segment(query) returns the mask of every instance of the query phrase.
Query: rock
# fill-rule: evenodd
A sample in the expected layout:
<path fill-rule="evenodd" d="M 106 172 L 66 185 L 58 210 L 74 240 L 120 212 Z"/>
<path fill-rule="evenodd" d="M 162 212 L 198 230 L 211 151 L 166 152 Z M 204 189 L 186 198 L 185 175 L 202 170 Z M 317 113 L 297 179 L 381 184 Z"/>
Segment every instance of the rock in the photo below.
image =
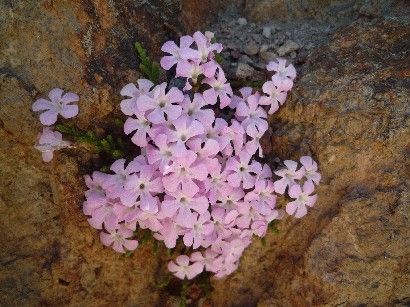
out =
<path fill-rule="evenodd" d="M 288 40 L 277 50 L 278 55 L 280 56 L 284 56 L 298 50 L 301 47 L 297 43 L 291 40 Z"/>
<path fill-rule="evenodd" d="M 232 53 L 230 53 L 232 58 L 237 60 L 242 56 L 241 52 L 237 49 L 235 49 L 230 52 Z"/>
<path fill-rule="evenodd" d="M 360 7 L 359 12 L 360 15 L 366 17 L 370 18 L 374 18 L 380 15 L 380 10 L 378 5 L 374 2 L 366 2 Z"/>
<path fill-rule="evenodd" d="M 238 18 L 238 21 L 237 21 L 240 26 L 243 26 L 247 24 L 247 22 L 246 18 Z"/>
<path fill-rule="evenodd" d="M 245 16 L 251 21 L 256 22 L 287 21 L 292 22 L 307 19 L 319 20 L 324 22 L 333 20 L 340 21 L 347 20 L 357 13 L 357 7 L 360 7 L 364 15 L 371 17 L 379 15 L 379 12 L 388 11 L 395 5 L 400 4 L 406 5 L 405 1 L 383 0 L 358 0 L 352 2 L 348 0 L 314 0 L 304 1 L 302 5 L 300 1 L 278 0 L 247 0 L 244 5 Z"/>
<path fill-rule="evenodd" d="M 257 54 L 259 50 L 259 48 L 255 41 L 253 40 L 252 40 L 245 46 L 244 51 L 247 55 L 248 55 L 252 56 Z"/>
<path fill-rule="evenodd" d="M 275 42 L 274 40 L 275 45 L 281 45 L 285 42 L 285 38 L 286 39 L 284 34 L 283 33 L 279 33 L 279 34 L 275 36 Z"/>
<path fill-rule="evenodd" d="M 249 56 L 245 55 L 241 55 L 241 56 L 238 61 L 238 62 L 248 64 L 253 63 L 253 61 Z"/>
<path fill-rule="evenodd" d="M 252 38 L 258 45 L 262 42 L 263 38 L 263 36 L 261 34 L 255 33 L 253 35 L 252 33 Z"/>
<path fill-rule="evenodd" d="M 255 69 L 249 65 L 245 63 L 241 63 L 240 61 L 237 66 L 235 75 L 237 79 L 243 79 L 251 77 L 255 72 Z"/>
<path fill-rule="evenodd" d="M 272 27 L 268 26 L 264 26 L 262 31 L 262 35 L 266 38 L 270 38 L 272 33 Z"/>
<path fill-rule="evenodd" d="M 120 305 L 137 306 L 153 306 L 159 303 L 159 292 L 154 290 L 156 281 L 159 259 L 149 246 L 142 246 L 128 258 L 114 252 L 100 244 L 98 232 L 89 226 L 82 210 L 85 189 L 83 175 L 92 172 L 93 155 L 81 150 L 68 149 L 59 151 L 51 163 L 44 163 L 39 152 L 33 146 L 42 128 L 37 115 L 30 111 L 34 99 L 46 97 L 51 88 L 58 87 L 80 94 L 80 114 L 71 122 L 83 129 L 93 129 L 97 126 L 102 127 L 114 116 L 119 116 L 120 90 L 125 84 L 136 81 L 140 76 L 134 45 L 137 39 L 145 45 L 150 56 L 159 60 L 160 46 L 169 38 L 178 36 L 176 32 L 191 33 L 181 26 L 182 13 L 179 4 L 156 4 L 156 9 L 152 11 L 150 2 L 143 5 L 137 1 L 118 0 L 64 1 L 46 1 L 28 0 L 23 2 L 0 1 L 0 233 L 0 306 L 83 306 L 87 305 L 106 306 Z M 198 15 L 193 19 L 195 13 L 183 4 L 185 17 L 191 20 L 193 26 L 204 25 L 212 19 Z M 209 1 L 210 7 L 202 7 L 211 10 L 214 1 Z"/>
<path fill-rule="evenodd" d="M 260 52 L 259 56 L 265 64 L 266 63 L 270 63 L 268 62 L 272 61 L 278 57 L 276 53 L 274 52 L 264 51 L 266 52 Z"/>
<path fill-rule="evenodd" d="M 0 306 L 160 306 L 179 303 L 177 286 L 158 289 L 158 275 L 168 258 L 154 253 L 150 244 L 141 246 L 128 258 L 103 247 L 99 241 L 98 232 L 90 227 L 81 209 L 84 193 L 83 175 L 94 170 L 92 153 L 61 150 L 50 164 L 44 164 L 33 145 L 41 128 L 37 115 L 29 111 L 32 102 L 56 86 L 80 93 L 80 113 L 72 122 L 81 128 L 105 130 L 110 117 L 119 115 L 119 92 L 124 84 L 137 81 L 140 75 L 133 45 L 136 40 L 143 42 L 151 56 L 159 60 L 162 43 L 183 33 L 192 33 L 188 28 L 207 24 L 207 11 L 216 12 L 210 1 L 131 1 L 127 0 L 51 1 L 0 1 L 0 234 Z M 279 234 L 268 233 L 265 248 L 256 239 L 245 253 L 236 272 L 225 279 L 212 281 L 213 289 L 209 295 L 214 301 L 203 304 L 218 306 L 405 306 L 409 304 L 408 242 L 408 191 L 405 180 L 408 167 L 408 99 L 409 95 L 408 26 L 402 18 L 390 18 L 370 25 L 362 21 L 338 32 L 329 44 L 314 50 L 302 67 L 297 67 L 298 77 L 288 100 L 278 113 L 270 117 L 270 133 L 265 134 L 264 149 L 268 161 L 278 161 L 276 157 L 297 159 L 303 154 L 312 154 L 318 162 L 324 179 L 318 190 L 319 201 L 303 220 L 285 218 L 279 225 Z M 252 79 L 265 80 L 264 72 L 255 70 Z M 192 12 L 202 4 L 202 13 Z M 292 9 L 293 1 L 285 1 Z M 248 0 L 247 5 L 259 2 Z"/>
<path fill-rule="evenodd" d="M 269 45 L 263 44 L 260 48 L 259 52 L 264 52 L 269 51 L 267 50 L 271 47 Z"/>
<path fill-rule="evenodd" d="M 213 300 L 216 306 L 407 306 L 409 302 L 409 261 L 406 246 L 410 235 L 409 222 L 409 192 L 406 182 L 409 148 L 409 108 L 408 99 L 410 95 L 408 49 L 409 26 L 400 19 L 389 19 L 372 24 L 356 23 L 339 31 L 326 46 L 316 49 L 302 68 L 297 68 L 298 77 L 288 100 L 279 112 L 270 117 L 270 126 L 273 132 L 264 148 L 265 155 L 296 159 L 309 153 L 317 160 L 322 174 L 322 182 L 318 189 L 318 201 L 305 218 L 298 220 L 286 218 L 279 224 L 279 234 L 267 234 L 265 248 L 258 242 L 253 242 L 242 258 L 237 273 L 220 281 L 214 280 Z"/>

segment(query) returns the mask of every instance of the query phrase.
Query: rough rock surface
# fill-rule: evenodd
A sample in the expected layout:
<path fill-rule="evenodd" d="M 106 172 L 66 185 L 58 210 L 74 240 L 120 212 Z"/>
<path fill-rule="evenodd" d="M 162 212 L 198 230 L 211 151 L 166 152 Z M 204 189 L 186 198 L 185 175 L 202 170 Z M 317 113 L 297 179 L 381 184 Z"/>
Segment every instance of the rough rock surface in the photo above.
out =
<path fill-rule="evenodd" d="M 238 272 L 225 280 L 216 282 L 214 297 L 216 305 L 241 306 L 295 306 L 340 305 L 349 306 L 374 305 L 383 306 L 408 304 L 410 292 L 408 246 L 409 234 L 409 198 L 406 182 L 408 178 L 409 130 L 410 61 L 409 54 L 409 34 L 408 25 L 401 24 L 398 20 L 389 20 L 370 25 L 355 24 L 337 33 L 327 48 L 316 50 L 308 61 L 285 107 L 271 118 L 272 133 L 266 141 L 269 154 L 285 159 L 289 157 L 296 159 L 302 154 L 312 154 L 318 162 L 323 176 L 323 181 L 318 190 L 319 200 L 309 215 L 300 221 L 289 218 L 279 225 L 280 235 L 268 234 L 267 248 L 255 242 L 245 253 Z"/>
<path fill-rule="evenodd" d="M 120 86 L 138 78 L 138 64 L 131 45 L 138 39 L 157 52 L 162 41 L 204 23 L 210 5 L 223 5 L 206 0 L 207 10 L 198 1 L 130 1 L 91 0 L 79 1 L 0 1 L 0 173 L 0 306 L 52 305 L 97 306 L 145 306 L 162 305 L 168 299 L 155 286 L 162 265 L 149 246 L 140 247 L 129 259 L 101 246 L 96 231 L 90 227 L 81 211 L 84 187 L 82 175 L 90 171 L 88 162 L 94 157 L 71 149 L 60 152 L 51 164 L 44 164 L 33 146 L 41 125 L 29 109 L 33 100 L 56 86 L 76 91 L 81 96 L 79 117 L 73 121 L 81 128 L 93 128 L 104 124 L 109 115 L 118 113 Z M 268 234 L 266 247 L 255 241 L 246 252 L 236 273 L 223 281 L 215 281 L 212 297 L 215 306 L 241 306 L 382 305 L 409 305 L 408 238 L 408 193 L 404 184 L 408 175 L 409 133 L 408 126 L 409 90 L 408 25 L 396 18 L 372 24 L 355 24 L 337 34 L 327 48 L 314 51 L 302 71 L 290 99 L 279 113 L 271 117 L 272 132 L 264 140 L 267 154 L 284 159 L 310 153 L 318 160 L 323 176 L 318 203 L 302 221 L 287 219 L 279 225 L 280 234 Z"/>
<path fill-rule="evenodd" d="M 315 19 L 333 23 L 337 20 L 344 19 L 351 19 L 355 16 L 361 15 L 369 17 L 374 17 L 379 16 L 386 12 L 393 3 L 398 1 L 390 0 L 340 0 L 336 1 L 332 0 L 311 0 L 307 1 L 299 0 L 247 0 L 245 3 L 245 13 L 252 21 L 259 22 L 267 22 L 273 19 L 276 20 L 288 21 L 298 19 Z"/>
<path fill-rule="evenodd" d="M 108 115 L 119 111 L 119 91 L 123 85 L 138 78 L 138 65 L 132 44 L 139 40 L 158 56 L 162 42 L 187 31 L 180 25 L 187 24 L 187 28 L 205 24 L 211 20 L 197 9 L 199 2 L 191 1 L 143 1 L 125 0 L 117 1 L 99 0 L 77 1 L 0 1 L 0 244 L 0 306 L 67 305 L 126 305 L 149 306 L 158 301 L 159 293 L 154 286 L 158 261 L 150 247 L 142 247 L 129 259 L 104 248 L 100 243 L 97 232 L 90 228 L 81 210 L 84 187 L 83 175 L 92 169 L 85 169 L 92 157 L 86 153 L 67 150 L 58 154 L 51 164 L 43 163 L 39 154 L 33 147 L 41 127 L 36 115 L 30 111 L 31 104 L 38 96 L 47 94 L 51 88 L 59 87 L 79 93 L 81 99 L 79 103 L 81 112 L 74 122 L 81 128 L 93 128 L 104 124 Z M 207 9 L 212 10 L 216 4 L 209 1 Z"/>

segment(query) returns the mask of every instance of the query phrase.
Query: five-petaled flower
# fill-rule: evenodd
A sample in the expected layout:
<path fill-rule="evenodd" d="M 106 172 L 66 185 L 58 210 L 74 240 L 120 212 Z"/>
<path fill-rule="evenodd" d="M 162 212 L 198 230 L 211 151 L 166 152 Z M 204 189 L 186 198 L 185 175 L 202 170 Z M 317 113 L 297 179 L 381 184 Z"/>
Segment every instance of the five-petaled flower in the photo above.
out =
<path fill-rule="evenodd" d="M 32 111 L 43 111 L 40 115 L 40 120 L 43 125 L 48 126 L 52 125 L 57 121 L 57 117 L 60 113 L 60 115 L 65 118 L 71 118 L 75 117 L 78 113 L 79 109 L 77 105 L 72 103 L 79 101 L 79 98 L 77 94 L 70 92 L 63 95 L 63 89 L 55 88 L 50 91 L 48 96 L 50 100 L 48 100 L 41 98 L 35 101 L 32 106 Z"/>

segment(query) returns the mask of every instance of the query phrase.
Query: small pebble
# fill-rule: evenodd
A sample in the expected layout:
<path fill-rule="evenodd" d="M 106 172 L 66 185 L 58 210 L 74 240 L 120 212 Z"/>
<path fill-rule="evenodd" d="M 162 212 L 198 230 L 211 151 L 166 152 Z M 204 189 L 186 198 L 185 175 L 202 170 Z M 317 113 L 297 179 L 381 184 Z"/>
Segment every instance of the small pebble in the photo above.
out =
<path fill-rule="evenodd" d="M 252 40 L 245 46 L 244 51 L 247 55 L 248 55 L 252 56 L 257 54 L 259 50 L 258 46 L 255 41 Z"/>
<path fill-rule="evenodd" d="M 263 28 L 262 35 L 266 38 L 270 38 L 272 33 L 272 27 L 268 26 L 264 26 Z"/>
<path fill-rule="evenodd" d="M 247 24 L 247 22 L 246 18 L 240 17 L 242 18 L 238 18 L 238 21 L 237 21 L 240 26 L 243 26 Z"/>
<path fill-rule="evenodd" d="M 301 47 L 297 43 L 291 40 L 287 40 L 277 51 L 277 52 L 279 56 L 283 56 L 298 50 Z"/>
<path fill-rule="evenodd" d="M 254 73 L 255 72 L 254 68 L 247 64 L 243 63 L 238 63 L 238 65 L 236 69 L 236 73 L 235 74 L 238 79 L 246 78 L 251 77 Z"/>
<path fill-rule="evenodd" d="M 270 63 L 268 62 L 272 61 L 277 58 L 277 54 L 274 52 L 264 51 L 266 52 L 260 52 L 259 56 L 264 63 Z"/>
<path fill-rule="evenodd" d="M 241 63 L 249 64 L 253 63 L 253 61 L 250 57 L 246 55 L 243 55 L 239 58 L 238 62 Z"/>

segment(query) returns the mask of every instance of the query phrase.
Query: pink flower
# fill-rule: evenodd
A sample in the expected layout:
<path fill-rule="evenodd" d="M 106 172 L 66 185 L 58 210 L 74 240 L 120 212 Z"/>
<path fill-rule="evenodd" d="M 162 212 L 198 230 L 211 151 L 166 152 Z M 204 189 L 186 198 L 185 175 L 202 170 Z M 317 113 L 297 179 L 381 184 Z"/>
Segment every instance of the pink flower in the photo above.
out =
<path fill-rule="evenodd" d="M 215 51 L 219 54 L 222 50 L 222 45 L 218 43 L 215 43 L 211 44 L 211 38 L 214 34 L 210 32 L 205 35 L 198 31 L 193 34 L 193 37 L 197 46 L 199 54 L 199 58 L 203 63 L 209 61 L 207 60 L 213 57 L 213 51 Z"/>
<path fill-rule="evenodd" d="M 265 111 L 259 104 L 260 94 L 253 94 L 247 98 L 247 101 L 238 103 L 236 110 L 236 115 L 238 119 L 242 122 L 242 126 L 246 129 L 251 125 L 256 126 L 260 132 L 265 132 L 268 128 L 268 124 L 266 119 L 267 115 Z"/>
<path fill-rule="evenodd" d="M 125 167 L 125 159 L 121 159 L 117 160 L 111 165 L 110 170 L 116 174 L 114 175 L 105 175 L 104 186 L 110 198 L 115 198 L 120 197 L 123 191 L 125 182 L 130 175 L 136 172 L 140 171 L 142 166 L 146 165 L 146 161 L 144 157 L 139 156 L 129 163 L 127 167 Z"/>
<path fill-rule="evenodd" d="M 250 87 L 243 87 L 238 91 L 240 92 L 242 97 L 241 97 L 234 95 L 231 98 L 231 102 L 229 106 L 230 108 L 235 109 L 237 106 L 239 102 L 241 102 L 246 101 L 246 100 L 252 93 L 253 89 Z"/>
<path fill-rule="evenodd" d="M 219 151 L 219 144 L 217 141 L 210 139 L 205 142 L 204 142 L 199 138 L 193 138 L 187 142 L 188 146 L 192 151 L 196 152 L 198 156 L 197 155 L 198 163 L 200 163 L 206 165 L 208 169 L 213 166 L 215 162 L 214 163 L 215 158 L 214 158 Z"/>
<path fill-rule="evenodd" d="M 50 162 L 53 157 L 53 152 L 62 148 L 67 148 L 71 147 L 69 142 L 63 141 L 61 133 L 54 131 L 50 128 L 44 126 L 42 134 L 39 136 L 38 144 L 34 147 L 42 153 L 42 157 L 44 162 Z"/>
<path fill-rule="evenodd" d="M 171 195 L 167 195 L 162 203 L 161 210 L 161 215 L 165 217 L 172 217 L 176 215 L 174 219 L 177 224 L 184 227 L 193 227 L 195 221 L 195 217 L 192 211 L 193 210 L 201 214 L 207 212 L 209 205 L 209 201 L 205 196 L 195 193 L 191 190 L 186 188 L 178 189 Z"/>
<path fill-rule="evenodd" d="M 246 130 L 247 134 L 248 135 L 253 139 L 249 141 L 245 144 L 245 147 L 248 153 L 253 155 L 254 154 L 259 150 L 259 157 L 263 157 L 263 151 L 260 142 L 261 139 L 264 134 L 264 131 L 259 131 L 257 127 L 254 125 L 249 125 Z"/>
<path fill-rule="evenodd" d="M 270 107 L 268 113 L 271 114 L 275 113 L 279 108 L 279 105 L 283 105 L 285 101 L 287 96 L 286 92 L 283 91 L 274 84 L 276 83 L 272 81 L 268 81 L 263 84 L 263 85 L 262 89 L 264 93 L 268 95 L 269 96 L 262 96 L 260 99 L 259 103 L 262 105 L 269 105 Z"/>
<path fill-rule="evenodd" d="M 181 61 L 177 67 L 176 72 L 176 76 L 180 77 L 184 77 L 190 79 L 194 85 L 197 83 L 198 79 L 199 76 L 204 74 L 205 73 L 204 69 L 204 65 L 201 65 L 200 60 L 196 60 L 191 62 L 187 61 Z"/>
<path fill-rule="evenodd" d="M 288 91 L 289 90 L 293 87 L 293 80 L 295 79 L 296 75 L 296 71 L 293 65 L 291 64 L 290 63 L 287 67 L 286 64 L 286 60 L 284 59 L 278 58 L 277 61 L 278 62 L 272 61 L 267 65 L 267 70 L 277 72 L 273 75 L 272 80 L 275 84 L 278 87 L 282 90 Z"/>
<path fill-rule="evenodd" d="M 196 262 L 191 265 L 189 263 L 189 257 L 185 255 L 181 255 L 176 258 L 176 264 L 173 260 L 168 263 L 168 268 L 174 275 L 180 279 L 185 279 L 185 277 L 188 279 L 192 279 L 198 275 L 203 271 L 203 266 L 200 262 Z"/>
<path fill-rule="evenodd" d="M 228 160 L 225 169 L 232 172 L 227 176 L 228 184 L 234 187 L 240 187 L 242 182 L 244 189 L 248 189 L 253 187 L 255 182 L 254 176 L 250 173 L 258 174 L 262 169 L 262 167 L 259 162 L 254 161 L 250 164 L 251 157 L 252 156 L 245 151 L 239 152 L 239 156 L 233 157 Z"/>
<path fill-rule="evenodd" d="M 292 198 L 297 200 L 290 202 L 286 205 L 286 212 L 290 215 L 295 215 L 296 218 L 300 218 L 307 214 L 307 207 L 305 206 L 313 207 L 317 199 L 317 195 L 311 195 L 314 190 L 314 186 L 312 181 L 306 181 L 303 186 L 303 191 L 300 186 L 296 184 L 290 187 L 288 195 Z"/>
<path fill-rule="evenodd" d="M 142 95 L 149 95 L 150 90 L 154 84 L 150 80 L 144 79 L 137 80 L 138 88 L 132 83 L 127 84 L 122 88 L 120 93 L 122 96 L 126 96 L 131 97 L 121 101 L 121 111 L 126 115 L 130 116 L 138 113 L 137 100 Z"/>
<path fill-rule="evenodd" d="M 205 251 L 203 256 L 200 252 L 195 252 L 191 254 L 190 258 L 191 262 L 198 263 L 198 262 L 204 266 L 206 271 L 215 272 L 221 269 L 223 260 L 220 256 L 221 255 L 217 253 L 208 248 Z"/>
<path fill-rule="evenodd" d="M 196 92 L 192 101 L 187 94 L 181 104 L 184 112 L 189 118 L 193 120 L 197 120 L 205 125 L 208 123 L 212 124 L 215 119 L 215 114 L 213 110 L 209 109 L 202 109 L 206 104 L 205 100 L 204 100 L 202 95 Z"/>
<path fill-rule="evenodd" d="M 274 185 L 272 181 L 264 180 L 260 180 L 255 183 L 255 189 L 247 193 L 245 197 L 245 201 L 253 203 L 253 205 L 257 211 L 259 213 L 263 215 L 267 215 L 271 213 L 271 209 L 275 208 L 276 200 L 276 195 L 274 195 Z"/>
<path fill-rule="evenodd" d="M 180 39 L 180 44 L 179 48 L 173 41 L 168 41 L 164 43 L 161 49 L 162 51 L 171 54 L 163 57 L 160 62 L 162 68 L 168 70 L 172 68 L 176 63 L 178 70 L 178 66 L 186 60 L 195 59 L 199 57 L 198 51 L 195 50 L 189 47 L 193 44 L 193 38 L 189 36 L 182 36 Z"/>
<path fill-rule="evenodd" d="M 193 226 L 186 230 L 183 237 L 183 241 L 186 246 L 192 246 L 194 250 L 201 246 L 206 247 L 210 245 L 205 245 L 206 236 L 210 234 L 213 230 L 213 225 L 210 220 L 210 213 L 207 211 L 200 215 L 196 214 L 198 213 L 193 213 L 194 217 L 194 221 Z"/>
<path fill-rule="evenodd" d="M 304 156 L 300 158 L 301 165 L 302 163 L 302 169 L 304 170 L 306 179 L 309 180 L 313 181 L 315 184 L 319 184 L 321 177 L 320 173 L 317 172 L 318 168 L 317 163 L 309 156 Z"/>
<path fill-rule="evenodd" d="M 213 242 L 221 239 L 222 240 L 227 238 L 231 236 L 232 232 L 232 228 L 235 226 L 235 222 L 237 217 L 239 213 L 235 210 L 231 210 L 228 212 L 223 208 L 214 206 L 211 214 L 214 227 L 213 231 L 207 239 Z"/>
<path fill-rule="evenodd" d="M 85 182 L 88 189 L 85 193 L 87 200 L 86 205 L 92 208 L 99 207 L 107 202 L 107 198 L 104 186 L 106 185 L 106 182 L 108 175 L 97 171 L 93 171 L 92 177 L 88 175 L 84 176 Z"/>
<path fill-rule="evenodd" d="M 228 189 L 228 186 L 226 180 L 227 173 L 221 171 L 222 167 L 218 160 L 212 160 L 212 162 L 208 164 L 208 168 L 210 176 L 210 179 L 205 182 L 205 187 L 207 194 L 209 200 L 212 205 L 216 202 L 221 192 L 222 191 Z"/>
<path fill-rule="evenodd" d="M 131 141 L 138 146 L 143 147 L 145 147 L 148 143 L 147 133 L 149 132 L 151 127 L 149 122 L 144 115 L 144 112 L 138 111 L 135 114 L 137 118 L 136 119 L 131 117 L 127 118 L 127 119 L 124 125 L 124 133 L 128 135 L 129 134 L 135 131 L 134 135 L 132 136 Z"/>
<path fill-rule="evenodd" d="M 256 220 L 252 222 L 251 228 L 254 234 L 262 238 L 263 237 L 265 236 L 268 228 L 268 222 L 265 220 Z"/>
<path fill-rule="evenodd" d="M 150 145 L 149 144 L 146 150 L 147 150 L 147 157 L 150 164 L 160 163 L 159 164 L 159 169 L 162 174 L 165 170 L 165 169 L 170 163 L 172 155 L 171 148 L 168 143 L 168 139 L 167 135 L 163 134 L 160 134 L 155 137 L 153 141 L 157 147 L 158 149 Z"/>
<path fill-rule="evenodd" d="M 220 118 L 216 118 L 214 122 L 208 122 L 203 123 L 204 127 L 205 130 L 203 135 L 202 136 L 203 141 L 206 142 L 206 141 L 211 139 L 217 141 L 219 145 L 220 150 L 223 150 L 228 144 L 230 140 L 230 139 L 226 132 L 226 129 L 228 125 L 226 121 L 224 119 Z"/>
<path fill-rule="evenodd" d="M 204 133 L 204 127 L 199 121 L 195 120 L 191 120 L 185 116 L 181 116 L 172 122 L 175 129 L 170 132 L 169 139 L 170 143 L 176 142 L 171 147 L 172 153 L 177 157 L 182 157 L 186 155 L 187 151 L 185 143 L 190 139 L 200 134 Z"/>
<path fill-rule="evenodd" d="M 140 208 L 145 211 L 156 212 L 158 209 L 158 200 L 153 195 L 163 192 L 163 187 L 161 177 L 157 176 L 155 167 L 148 165 L 141 168 L 139 174 L 134 174 L 128 177 L 125 184 L 125 189 L 120 197 L 123 204 L 129 207 L 134 206 L 138 198 L 140 199 Z"/>
<path fill-rule="evenodd" d="M 151 212 L 142 210 L 138 208 L 133 208 L 132 210 L 125 215 L 125 222 L 129 223 L 134 221 L 138 221 L 139 226 L 143 229 L 147 229 L 147 228 L 155 232 L 161 230 L 162 226 L 158 212 Z"/>
<path fill-rule="evenodd" d="M 138 241 L 130 239 L 133 235 L 133 231 L 123 226 L 122 225 L 119 229 L 110 231 L 109 233 L 102 231 L 100 234 L 100 238 L 102 242 L 105 246 L 111 246 L 116 251 L 120 253 L 125 253 L 126 250 L 131 251 L 136 249 L 138 245 Z"/>
<path fill-rule="evenodd" d="M 296 170 L 298 166 L 297 162 L 290 160 L 285 160 L 284 163 L 286 167 L 286 168 L 276 171 L 274 173 L 282 178 L 274 182 L 274 187 L 276 192 L 280 194 L 284 194 L 286 187 L 290 187 L 295 184 L 295 180 L 299 180 L 303 177 L 304 173 L 303 169 Z"/>
<path fill-rule="evenodd" d="M 39 111 L 45 111 L 40 114 L 40 120 L 43 125 L 49 126 L 54 124 L 57 120 L 58 113 L 65 118 L 71 118 L 75 117 L 78 113 L 79 109 L 77 105 L 71 103 L 79 101 L 79 98 L 77 94 L 69 92 L 63 95 L 63 89 L 55 88 L 50 91 L 48 96 L 51 100 L 48 100 L 41 98 L 35 101 L 32 106 L 32 110 L 36 112 Z"/>
<path fill-rule="evenodd" d="M 246 137 L 245 130 L 243 126 L 237 121 L 233 119 L 232 121 L 231 119 L 231 126 L 223 128 L 223 135 L 225 135 L 225 140 L 229 140 L 227 146 L 223 148 L 223 154 L 227 156 L 228 157 L 233 155 L 233 152 L 238 153 L 242 150 Z"/>
<path fill-rule="evenodd" d="M 233 94 L 230 84 L 228 83 L 224 73 L 222 69 L 218 67 L 218 74 L 216 79 L 215 77 L 209 78 L 205 78 L 201 83 L 207 84 L 211 86 L 211 88 L 204 91 L 203 96 L 206 102 L 211 105 L 216 105 L 219 96 L 220 104 L 221 109 L 229 105 L 231 101 L 231 97 Z"/>
<path fill-rule="evenodd" d="M 165 189 L 169 192 L 175 192 L 180 184 L 181 184 L 184 190 L 190 190 L 196 193 L 200 190 L 198 186 L 193 180 L 199 180 L 201 181 L 208 177 L 208 172 L 205 165 L 201 164 L 196 165 L 195 163 L 197 158 L 197 154 L 192 151 L 187 151 L 187 154 L 182 158 L 176 158 L 170 166 L 166 168 L 165 175 L 162 179 Z"/>
<path fill-rule="evenodd" d="M 104 224 L 105 229 L 109 229 L 110 230 L 118 228 L 118 224 L 120 221 L 120 217 L 124 212 L 125 207 L 115 200 L 107 199 L 106 202 L 101 204 L 85 202 L 83 206 L 83 214 L 91 216 L 88 220 L 89 224 L 94 228 L 98 229 L 102 229 Z"/>
<path fill-rule="evenodd" d="M 222 242 L 221 249 L 223 257 L 224 255 L 225 260 L 225 264 L 228 263 L 234 263 L 238 261 L 242 254 L 244 250 L 249 244 L 250 242 L 237 238 L 239 239 L 233 239 L 232 241 L 228 242 Z"/>
<path fill-rule="evenodd" d="M 181 105 L 176 105 L 174 104 L 182 102 L 184 97 L 182 92 L 178 88 L 173 87 L 166 93 L 167 84 L 165 83 L 155 86 L 152 92 L 152 97 L 147 95 L 143 95 L 139 97 L 137 103 L 138 109 L 144 112 L 149 111 L 147 117 L 152 123 L 157 124 L 164 123 L 168 120 L 169 121 L 174 120 L 180 116 L 182 109 Z M 165 114 L 167 115 L 167 119 L 164 118 Z"/>
<path fill-rule="evenodd" d="M 159 231 L 159 232 L 154 234 L 154 237 L 158 240 L 162 240 L 168 249 L 169 248 L 173 248 L 176 246 L 176 242 L 180 233 L 181 233 L 181 227 L 174 222 L 173 219 L 168 218 L 161 220 L 162 227 Z"/>
<path fill-rule="evenodd" d="M 262 217 L 259 212 L 255 209 L 251 203 L 245 202 L 238 208 L 240 215 L 236 220 L 236 225 L 241 228 L 245 228 L 243 229 L 249 228 L 250 224 L 253 220 L 257 220 L 262 219 Z"/>
<path fill-rule="evenodd" d="M 223 190 L 221 190 L 221 192 L 218 198 L 218 202 L 215 204 L 223 208 L 228 211 L 235 210 L 243 203 L 242 200 L 245 195 L 245 192 L 240 188 L 233 188 L 229 186 L 228 186 Z"/>

